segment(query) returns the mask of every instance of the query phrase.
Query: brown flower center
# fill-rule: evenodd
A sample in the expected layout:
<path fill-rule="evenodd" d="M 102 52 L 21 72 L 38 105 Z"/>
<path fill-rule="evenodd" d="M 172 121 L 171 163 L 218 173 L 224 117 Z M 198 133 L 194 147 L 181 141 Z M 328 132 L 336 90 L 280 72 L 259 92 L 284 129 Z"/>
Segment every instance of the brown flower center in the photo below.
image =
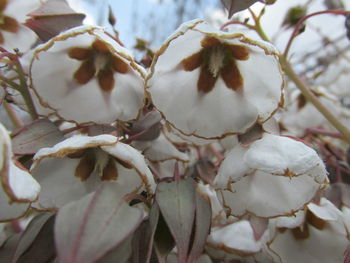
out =
<path fill-rule="evenodd" d="M 114 54 L 112 54 L 107 44 L 100 40 L 96 39 L 89 48 L 83 48 L 79 47 L 73 48 L 69 50 L 68 55 L 70 58 L 82 61 L 82 63 L 78 69 L 75 72 L 73 76 L 78 83 L 82 85 L 86 84 L 95 77 L 97 78 L 100 89 L 105 92 L 110 92 L 115 86 L 115 81 L 114 74 L 115 72 L 123 74 L 127 73 L 129 69 L 128 64 L 120 58 Z"/>
<path fill-rule="evenodd" d="M 116 181 L 118 177 L 118 173 L 117 164 L 119 164 L 128 169 L 133 167 L 121 160 L 120 160 L 113 157 L 104 151 L 98 148 L 91 148 L 87 149 L 81 150 L 67 156 L 74 159 L 79 158 L 79 162 L 75 170 L 75 177 L 79 178 L 82 181 L 86 181 L 93 173 L 97 173 L 102 181 Z"/>
<path fill-rule="evenodd" d="M 4 42 L 4 37 L 1 31 L 5 31 L 11 33 L 17 33 L 19 29 L 19 24 L 16 19 L 5 15 L 4 12 L 5 8 L 6 9 L 8 2 L 7 0 L 0 0 L 0 44 L 3 44 Z"/>
<path fill-rule="evenodd" d="M 204 38 L 201 42 L 202 49 L 198 52 L 182 60 L 181 62 L 185 71 L 192 71 L 200 67 L 200 73 L 197 85 L 198 91 L 205 93 L 209 93 L 213 88 L 219 76 L 222 78 L 228 88 L 237 91 L 241 90 L 243 86 L 243 79 L 237 66 L 236 61 L 239 60 L 247 60 L 249 57 L 249 51 L 247 47 L 240 45 L 235 45 L 223 43 L 218 39 L 210 36 Z"/>

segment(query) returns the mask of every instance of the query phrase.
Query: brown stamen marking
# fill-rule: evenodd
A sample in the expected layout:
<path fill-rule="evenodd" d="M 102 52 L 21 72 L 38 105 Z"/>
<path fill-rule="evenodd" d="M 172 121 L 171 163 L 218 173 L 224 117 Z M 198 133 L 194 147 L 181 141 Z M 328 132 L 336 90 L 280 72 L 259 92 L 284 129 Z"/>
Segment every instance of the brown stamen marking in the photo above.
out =
<path fill-rule="evenodd" d="M 113 56 L 112 59 L 112 63 L 113 69 L 117 72 L 124 74 L 127 73 L 129 68 L 128 69 L 128 64 L 126 63 L 121 59 L 115 56 Z"/>
<path fill-rule="evenodd" d="M 300 110 L 301 109 L 306 105 L 307 101 L 307 100 L 303 94 L 300 94 L 297 98 L 297 103 L 298 101 L 297 106 L 297 108 Z"/>
<path fill-rule="evenodd" d="M 82 61 L 82 63 L 73 76 L 76 81 L 80 84 L 86 84 L 92 79 L 96 76 L 100 89 L 105 92 L 111 92 L 115 86 L 114 73 L 117 72 L 123 74 L 127 73 L 129 69 L 129 65 L 120 58 L 115 55 L 111 53 L 109 46 L 101 40 L 97 39 L 92 43 L 92 47 L 88 48 L 77 47 L 73 48 L 68 51 L 68 55 L 70 58 Z"/>
<path fill-rule="evenodd" d="M 117 162 L 125 168 L 128 169 L 132 169 L 133 167 L 133 165 L 125 161 L 118 158 L 114 158 Z"/>
<path fill-rule="evenodd" d="M 308 223 L 316 228 L 320 230 L 324 229 L 325 225 L 326 225 L 326 221 L 320 218 L 319 218 L 310 211 L 308 210 L 306 214 L 306 219 L 307 223 Z"/>
<path fill-rule="evenodd" d="M 306 224 L 302 227 L 298 227 L 294 228 L 291 230 L 293 235 L 296 240 L 303 240 L 308 238 L 309 236 L 309 230 Z"/>
<path fill-rule="evenodd" d="M 198 81 L 197 85 L 198 91 L 205 93 L 205 94 L 210 92 L 214 87 L 217 79 L 217 77 L 214 77 L 208 69 L 207 67 L 202 67 Z"/>
<path fill-rule="evenodd" d="M 185 71 L 192 71 L 200 67 L 200 72 L 197 84 L 197 88 L 199 92 L 208 93 L 213 90 L 219 74 L 220 75 L 228 88 L 239 93 L 243 88 L 244 81 L 237 65 L 236 60 L 245 60 L 249 59 L 249 48 L 242 45 L 234 45 L 223 43 L 218 39 L 212 36 L 206 36 L 201 42 L 202 49 L 198 52 L 182 60 L 181 63 Z"/>
<path fill-rule="evenodd" d="M 86 149 L 81 149 L 79 150 L 78 150 L 75 152 L 68 154 L 67 157 L 70 158 L 74 159 L 83 157 L 84 155 L 87 151 Z"/>
<path fill-rule="evenodd" d="M 92 54 L 92 50 L 87 48 L 83 48 L 77 47 L 78 48 L 73 48 L 68 52 L 69 57 L 78 60 L 85 60 L 89 58 Z"/>
<path fill-rule="evenodd" d="M 223 79 L 227 87 L 232 90 L 237 91 L 241 90 L 243 86 L 243 79 L 237 66 L 235 62 L 236 61 L 230 60 L 223 68 L 221 71 L 221 76 Z"/>
<path fill-rule="evenodd" d="M 184 69 L 186 71 L 192 71 L 199 67 L 200 67 L 203 62 L 203 51 L 201 51 L 199 52 L 194 54 L 189 57 L 186 58 L 181 61 Z"/>
<path fill-rule="evenodd" d="M 81 181 L 85 181 L 89 178 L 91 174 L 94 170 L 95 164 L 95 160 L 94 155 L 88 152 L 84 155 L 84 156 L 80 161 L 78 165 L 75 170 L 75 177 L 79 178 Z"/>
<path fill-rule="evenodd" d="M 114 161 L 113 158 L 109 158 L 109 160 L 106 166 L 104 167 L 103 172 L 101 179 L 103 181 L 113 181 L 117 180 L 118 176 L 118 172 Z"/>
<path fill-rule="evenodd" d="M 93 49 L 106 53 L 109 53 L 110 51 L 107 44 L 102 41 L 97 39 L 97 40 L 94 41 L 92 45 Z"/>
<path fill-rule="evenodd" d="M 249 49 L 247 47 L 239 45 L 231 45 L 225 44 L 225 47 L 229 49 L 232 53 L 233 57 L 237 60 L 248 60 L 249 58 Z"/>
<path fill-rule="evenodd" d="M 201 41 L 201 46 L 204 48 L 209 48 L 220 45 L 221 44 L 220 40 L 214 37 L 206 37 L 202 40 Z"/>
<path fill-rule="evenodd" d="M 0 31 L 0 44 L 3 44 L 4 42 L 4 38 L 2 33 Z"/>
<path fill-rule="evenodd" d="M 74 77 L 79 84 L 86 84 L 94 77 L 95 73 L 95 68 L 92 60 L 87 60 L 86 62 L 85 60 L 74 74 Z"/>
<path fill-rule="evenodd" d="M 4 11 L 8 3 L 8 0 L 0 0 L 0 11 Z"/>
<path fill-rule="evenodd" d="M 7 32 L 16 33 L 19 29 L 19 24 L 16 19 L 13 18 L 8 16 L 4 16 L 3 19 L 2 23 L 0 25 L 0 30 L 7 31 Z"/>
<path fill-rule="evenodd" d="M 108 68 L 107 69 L 101 70 L 100 71 L 98 74 L 98 82 L 101 89 L 106 92 L 110 92 L 113 89 L 115 81 L 114 78 L 114 73 L 112 69 Z"/>

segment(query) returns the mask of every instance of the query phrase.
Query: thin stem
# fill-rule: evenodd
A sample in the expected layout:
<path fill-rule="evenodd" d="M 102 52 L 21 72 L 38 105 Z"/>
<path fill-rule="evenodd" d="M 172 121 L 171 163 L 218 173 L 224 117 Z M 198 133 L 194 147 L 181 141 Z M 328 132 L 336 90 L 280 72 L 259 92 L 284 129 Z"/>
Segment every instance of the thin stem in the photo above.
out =
<path fill-rule="evenodd" d="M 298 21 L 295 27 L 287 44 L 284 52 L 284 56 L 287 57 L 292 43 L 295 37 L 297 36 L 300 29 L 303 23 L 303 22 L 312 17 L 317 15 L 328 14 L 343 15 L 345 16 L 349 14 L 349 12 L 348 11 L 340 10 L 324 10 L 326 11 L 321 11 L 310 14 L 306 16 L 305 16 Z"/>
<path fill-rule="evenodd" d="M 14 109 L 13 108 L 11 104 L 4 100 L 3 103 L 3 105 L 13 125 L 14 125 L 15 129 L 19 128 L 23 126 L 23 122 L 22 121 L 18 116 Z"/>
<path fill-rule="evenodd" d="M 318 99 L 309 89 L 302 81 L 297 75 L 290 64 L 287 60 L 287 56 L 284 54 L 279 56 L 279 61 L 285 74 L 290 78 L 299 89 L 308 101 L 310 101 L 316 108 L 343 136 L 345 141 L 350 144 L 350 132 L 347 127 L 342 124 Z M 252 10 L 248 10 L 250 11 L 255 22 L 255 30 L 263 40 L 270 42 L 269 38 L 267 36 L 263 30 L 260 24 L 260 20 L 256 16 Z M 298 24 L 300 23 L 299 28 L 303 21 L 312 16 L 328 13 L 340 14 L 344 15 L 349 13 L 342 10 L 328 10 L 314 13 L 307 16 L 300 20 L 299 20 Z M 297 24 L 296 30 L 298 26 Z"/>
<path fill-rule="evenodd" d="M 279 58 L 280 63 L 285 73 L 294 83 L 300 90 L 307 100 L 311 102 L 322 114 L 344 137 L 344 138 L 350 145 L 350 132 L 346 126 L 345 126 L 326 108 L 308 88 L 301 80 L 294 71 L 284 55 L 280 55 Z"/>
<path fill-rule="evenodd" d="M 26 82 L 25 75 L 25 74 L 21 65 L 18 59 L 15 67 L 18 74 L 21 88 L 20 92 L 28 108 L 29 113 L 31 116 L 33 120 L 34 120 L 38 119 L 38 115 L 29 91 L 29 89 Z"/>
<path fill-rule="evenodd" d="M 248 29 L 255 30 L 255 26 L 239 21 L 235 20 L 230 20 L 232 21 L 229 21 L 224 24 L 220 27 L 220 30 L 222 30 L 226 27 L 230 25 L 235 24 L 241 25 L 247 27 Z"/>

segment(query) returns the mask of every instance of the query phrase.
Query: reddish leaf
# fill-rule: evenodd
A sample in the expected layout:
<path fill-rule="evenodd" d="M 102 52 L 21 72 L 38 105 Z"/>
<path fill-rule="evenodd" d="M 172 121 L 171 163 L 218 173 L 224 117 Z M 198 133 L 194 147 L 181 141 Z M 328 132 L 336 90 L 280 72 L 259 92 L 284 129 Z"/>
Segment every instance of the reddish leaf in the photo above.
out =
<path fill-rule="evenodd" d="M 232 17 L 233 14 L 242 10 L 246 9 L 256 2 L 258 2 L 258 0 L 221 0 L 226 9 L 228 10 L 229 14 L 229 18 Z"/>
<path fill-rule="evenodd" d="M 84 20 L 85 16 L 84 14 L 76 13 L 68 4 L 65 0 L 48 0 L 50 1 L 43 2 L 39 8 L 28 14 L 31 18 L 26 20 L 25 25 L 34 31 L 39 37 L 42 41 L 46 41 L 63 31 L 77 26 L 82 25 L 82 21 Z"/>
<path fill-rule="evenodd" d="M 47 119 L 40 119 L 33 122 L 28 125 L 17 131 L 12 139 L 12 145 L 14 154 L 34 154 L 40 149 L 44 147 L 51 147 L 64 139 L 64 135 L 57 127 L 57 126 Z"/>
<path fill-rule="evenodd" d="M 154 110 L 152 111 L 142 115 L 139 119 L 135 121 L 130 123 L 130 127 L 127 132 L 133 139 L 134 140 L 144 141 L 155 140 L 160 134 L 160 126 L 161 126 L 160 122 L 162 118 L 159 112 Z"/>
<path fill-rule="evenodd" d="M 196 191 L 196 201 L 195 199 L 196 205 L 195 223 L 194 232 L 194 238 L 193 242 L 188 259 L 187 263 L 195 263 L 202 253 L 208 236 L 210 231 L 211 223 L 211 207 L 209 199 Z"/>
<path fill-rule="evenodd" d="M 259 1 L 269 5 L 269 4 L 273 4 L 276 0 L 221 0 L 224 6 L 225 6 L 229 13 L 229 18 L 235 13 L 248 8 L 256 2 L 258 2 Z"/>
<path fill-rule="evenodd" d="M 159 206 L 155 203 L 152 207 L 150 211 L 149 218 L 148 220 L 143 222 L 143 223 L 135 233 L 133 239 L 132 243 L 133 249 L 131 261 L 133 263 L 147 263 L 150 261 L 151 257 L 154 240 L 154 237 L 158 223 L 159 217 Z"/>
<path fill-rule="evenodd" d="M 190 178 L 183 180 L 182 179 L 170 182 L 161 182 L 158 186 L 156 192 L 156 201 L 158 204 L 162 215 L 177 245 L 178 257 L 179 262 L 186 262 L 187 256 L 189 251 L 192 231 L 194 223 L 196 203 L 194 181 Z"/>
<path fill-rule="evenodd" d="M 125 240 L 133 234 L 142 221 L 145 213 L 140 209 L 136 207 L 132 207 L 125 201 L 121 195 L 121 186 L 113 183 L 107 183 L 102 185 L 96 192 L 87 195 L 78 201 L 72 202 L 66 205 L 59 210 L 56 218 L 55 231 L 55 238 L 59 263 L 90 263 L 98 261 L 113 251 Z"/>
<path fill-rule="evenodd" d="M 114 249 L 96 263 L 117 263 L 115 262 L 122 263 L 130 262 L 128 261 L 132 253 L 132 243 L 133 237 L 131 234 L 126 240 L 121 243 L 118 247 Z"/>
<path fill-rule="evenodd" d="M 22 234 L 14 256 L 12 262 L 21 263 L 46 263 L 55 258 L 55 247 L 54 243 L 53 230 L 55 218 L 52 213 L 41 214 L 33 219 L 23 234 Z"/>

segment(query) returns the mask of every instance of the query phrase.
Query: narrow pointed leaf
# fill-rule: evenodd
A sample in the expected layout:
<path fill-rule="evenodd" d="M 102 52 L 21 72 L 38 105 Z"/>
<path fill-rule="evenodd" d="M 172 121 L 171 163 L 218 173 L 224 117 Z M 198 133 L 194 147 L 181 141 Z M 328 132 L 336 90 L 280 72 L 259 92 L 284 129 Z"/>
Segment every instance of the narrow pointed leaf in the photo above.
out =
<path fill-rule="evenodd" d="M 192 262 L 195 263 L 202 253 L 208 236 L 210 231 L 211 223 L 211 207 L 209 199 L 205 196 L 201 195 L 197 190 L 196 192 L 195 200 L 196 204 L 195 224 L 194 229 L 194 238 L 193 242 L 187 262 L 190 263 Z"/>
<path fill-rule="evenodd" d="M 49 262 L 54 259 L 56 255 L 55 248 L 53 232 L 55 217 L 51 214 L 44 214 L 42 217 L 31 225 L 30 229 L 26 230 L 22 236 L 18 246 L 16 250 L 13 262 L 20 263 L 45 263 Z M 31 239 L 33 239 L 31 244 L 30 241 Z"/>
<path fill-rule="evenodd" d="M 189 178 L 184 180 L 178 180 L 171 182 L 163 182 L 159 184 L 156 193 L 156 199 L 166 223 L 169 228 L 177 246 L 179 262 L 185 262 L 189 249 L 192 230 L 195 214 L 195 191 L 193 179 Z"/>
<path fill-rule="evenodd" d="M 120 185 L 109 183 L 103 185 L 95 192 L 87 195 L 78 201 L 72 202 L 66 205 L 60 209 L 57 215 L 55 227 L 55 236 L 58 258 L 58 263 L 90 263 L 98 261 L 115 248 L 131 235 L 132 235 L 142 221 L 145 213 L 140 209 L 136 207 L 130 207 L 121 194 L 122 190 Z"/>
<path fill-rule="evenodd" d="M 62 32 L 62 31 L 81 25 L 85 17 L 85 14 L 76 13 L 68 4 L 65 0 L 50 0 L 43 3 L 39 8 L 28 14 L 31 18 L 26 20 L 25 25 L 34 31 L 39 37 L 42 41 L 46 41 Z"/>
<path fill-rule="evenodd" d="M 46 147 L 51 147 L 64 139 L 64 135 L 57 127 L 54 123 L 47 119 L 39 119 L 17 131 L 12 139 L 12 145 L 14 154 L 32 154 L 36 153 L 40 149 Z"/>
<path fill-rule="evenodd" d="M 159 218 L 159 206 L 155 203 L 151 208 L 148 220 L 143 222 L 137 231 L 135 232 L 132 243 L 133 252 L 131 260 L 132 263 L 147 263 L 150 261 L 151 257 L 154 240 L 154 237 Z"/>
<path fill-rule="evenodd" d="M 130 235 L 128 238 L 119 245 L 100 260 L 96 263 L 117 263 L 115 262 L 121 263 L 123 263 L 130 262 L 128 261 L 131 256 L 132 252 L 132 245 L 133 235 Z"/>

